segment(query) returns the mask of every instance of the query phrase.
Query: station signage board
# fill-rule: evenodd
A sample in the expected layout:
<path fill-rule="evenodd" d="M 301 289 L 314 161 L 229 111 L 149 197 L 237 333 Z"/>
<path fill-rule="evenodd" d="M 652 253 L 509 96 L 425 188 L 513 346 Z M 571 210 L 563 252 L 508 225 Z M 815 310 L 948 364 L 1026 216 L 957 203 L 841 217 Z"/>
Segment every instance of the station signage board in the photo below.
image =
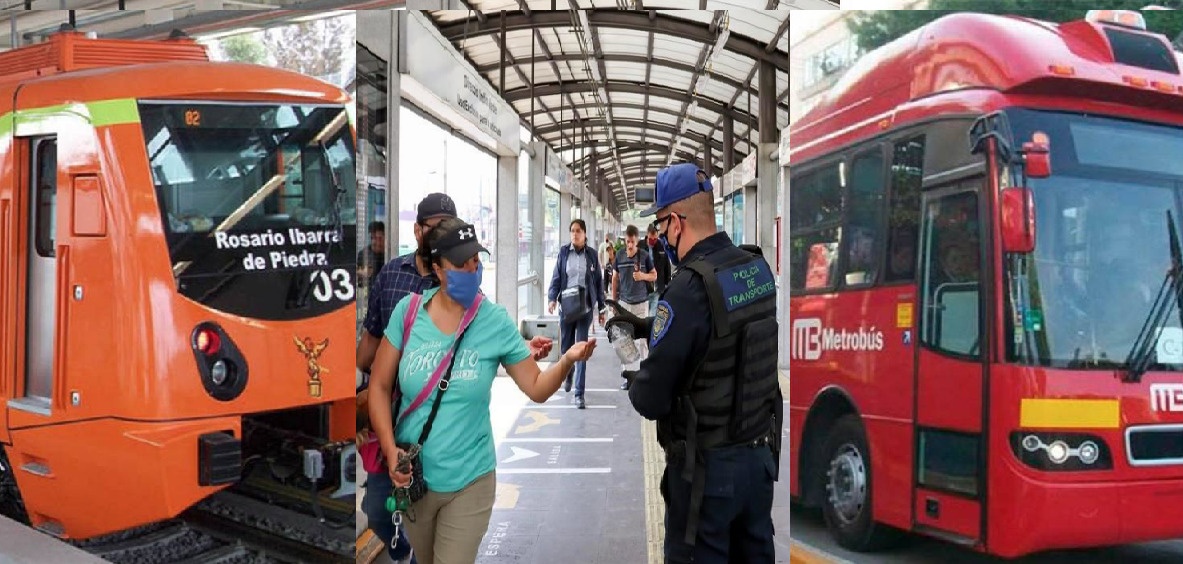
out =
<path fill-rule="evenodd" d="M 404 79 L 404 90 L 410 90 L 408 97 L 414 99 L 423 94 L 416 91 L 420 87 L 445 104 L 450 111 L 444 118 L 458 116 L 480 132 L 492 138 L 498 145 L 497 152 L 508 156 L 517 155 L 520 150 L 519 116 L 511 105 L 502 99 L 486 80 L 470 65 L 440 33 L 425 15 L 417 11 L 404 11 L 400 21 L 405 23 L 401 30 L 405 36 L 406 63 L 405 74 L 414 82 L 410 84 Z M 462 129 L 462 124 L 453 124 Z M 427 111 L 435 110 L 428 106 Z"/>

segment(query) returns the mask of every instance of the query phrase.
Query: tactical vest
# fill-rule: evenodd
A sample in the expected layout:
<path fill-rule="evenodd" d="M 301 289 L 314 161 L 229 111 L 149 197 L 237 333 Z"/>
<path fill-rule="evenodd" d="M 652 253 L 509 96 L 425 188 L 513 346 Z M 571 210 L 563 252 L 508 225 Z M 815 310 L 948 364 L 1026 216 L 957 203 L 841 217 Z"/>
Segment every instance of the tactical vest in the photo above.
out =
<path fill-rule="evenodd" d="M 777 358 L 778 323 L 776 317 L 776 290 L 774 273 L 764 258 L 732 245 L 690 260 L 676 275 L 702 277 L 711 311 L 712 331 L 707 351 L 695 371 L 685 380 L 670 416 L 658 423 L 659 440 L 669 456 L 686 460 L 681 476 L 692 483 L 692 497 L 686 543 L 694 544 L 705 479 L 701 452 L 711 449 L 744 444 L 770 445 L 778 462 L 783 424 L 783 402 L 778 381 Z"/>

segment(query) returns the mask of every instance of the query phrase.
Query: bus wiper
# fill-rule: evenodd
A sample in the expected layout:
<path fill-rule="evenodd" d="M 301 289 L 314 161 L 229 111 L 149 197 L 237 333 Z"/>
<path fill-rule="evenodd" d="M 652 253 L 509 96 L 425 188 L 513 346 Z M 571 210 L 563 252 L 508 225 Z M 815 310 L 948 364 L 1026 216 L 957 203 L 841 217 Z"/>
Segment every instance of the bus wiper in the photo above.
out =
<path fill-rule="evenodd" d="M 1171 303 L 1179 304 L 1180 294 L 1183 289 L 1183 252 L 1180 247 L 1176 225 L 1168 209 L 1167 218 L 1171 263 L 1151 309 L 1126 359 L 1126 371 L 1121 374 L 1123 382 L 1139 382 L 1151 364 L 1150 359 L 1155 350 L 1159 332 L 1163 326 Z M 1178 308 L 1181 324 L 1183 324 L 1183 308 Z"/>

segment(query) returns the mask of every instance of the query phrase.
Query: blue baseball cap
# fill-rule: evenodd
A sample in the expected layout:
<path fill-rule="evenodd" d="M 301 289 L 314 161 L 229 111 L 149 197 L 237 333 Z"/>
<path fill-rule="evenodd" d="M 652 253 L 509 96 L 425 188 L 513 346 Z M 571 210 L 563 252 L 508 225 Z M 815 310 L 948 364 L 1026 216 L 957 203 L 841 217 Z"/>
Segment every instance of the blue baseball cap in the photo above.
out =
<path fill-rule="evenodd" d="M 693 163 L 682 163 L 665 168 L 659 171 L 656 176 L 655 199 L 654 205 L 640 213 L 642 217 L 654 215 L 661 209 L 701 192 L 712 192 L 713 188 L 707 175 Z M 699 181 L 698 174 L 702 174 L 704 179 Z"/>

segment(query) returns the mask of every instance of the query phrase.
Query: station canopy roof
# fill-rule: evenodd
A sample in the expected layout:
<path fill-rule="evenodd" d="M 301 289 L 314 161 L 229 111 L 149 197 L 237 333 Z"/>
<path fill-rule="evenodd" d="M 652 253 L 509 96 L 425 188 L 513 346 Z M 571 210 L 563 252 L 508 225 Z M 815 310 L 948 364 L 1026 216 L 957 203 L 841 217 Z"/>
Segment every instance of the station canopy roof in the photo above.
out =
<path fill-rule="evenodd" d="M 258 29 L 309 18 L 325 17 L 325 13 L 341 10 L 386 9 L 404 4 L 403 0 L 169 0 L 50 0 L 8 0 L 0 3 L 0 51 L 38 42 L 70 22 L 70 11 L 74 12 L 74 26 L 80 32 L 94 32 L 101 37 L 137 39 L 142 38 L 165 38 L 176 28 L 194 36 Z"/>
<path fill-rule="evenodd" d="M 757 150 L 758 70 L 765 60 L 775 69 L 776 123 L 778 130 L 788 126 L 788 8 L 802 7 L 809 0 L 700 0 L 701 10 L 678 10 L 689 3 L 672 0 L 461 0 L 470 10 L 431 11 L 430 15 L 440 31 L 515 109 L 532 130 L 563 157 L 577 177 L 589 182 L 596 169 L 620 207 L 631 207 L 635 187 L 653 187 L 656 172 L 670 162 L 693 161 L 702 164 L 709 145 L 711 175 L 724 173 L 724 115 L 733 118 L 733 164 Z M 502 47 L 506 66 L 502 74 Z"/>

